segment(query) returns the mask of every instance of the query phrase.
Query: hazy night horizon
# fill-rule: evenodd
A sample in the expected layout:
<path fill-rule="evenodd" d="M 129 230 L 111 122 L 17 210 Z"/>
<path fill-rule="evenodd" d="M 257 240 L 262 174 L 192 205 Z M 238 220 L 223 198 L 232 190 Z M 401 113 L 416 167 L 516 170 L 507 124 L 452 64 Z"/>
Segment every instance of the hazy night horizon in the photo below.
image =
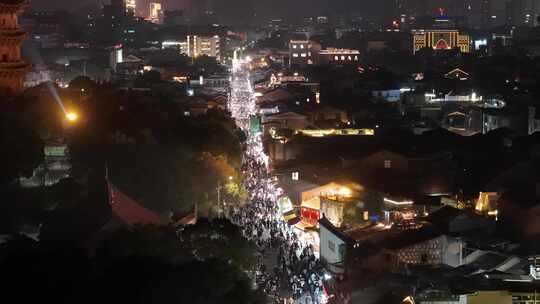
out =
<path fill-rule="evenodd" d="M 29 0 L 0 0 L 0 265 L 3 297 L 23 303 L 106 303 L 295 304 L 540 304 L 540 0 Z"/>

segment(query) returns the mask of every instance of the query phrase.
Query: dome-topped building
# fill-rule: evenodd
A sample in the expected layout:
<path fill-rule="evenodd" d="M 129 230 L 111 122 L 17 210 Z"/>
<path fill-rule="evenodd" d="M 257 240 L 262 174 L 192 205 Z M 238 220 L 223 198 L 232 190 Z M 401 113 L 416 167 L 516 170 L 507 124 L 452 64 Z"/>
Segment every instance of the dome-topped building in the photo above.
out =
<path fill-rule="evenodd" d="M 18 20 L 18 15 L 24 11 L 29 5 L 28 1 L 22 0 L 0 0 L 0 96 L 15 95 L 23 91 L 24 77 L 30 65 L 23 61 L 21 57 L 21 45 L 27 34 L 19 27 Z"/>

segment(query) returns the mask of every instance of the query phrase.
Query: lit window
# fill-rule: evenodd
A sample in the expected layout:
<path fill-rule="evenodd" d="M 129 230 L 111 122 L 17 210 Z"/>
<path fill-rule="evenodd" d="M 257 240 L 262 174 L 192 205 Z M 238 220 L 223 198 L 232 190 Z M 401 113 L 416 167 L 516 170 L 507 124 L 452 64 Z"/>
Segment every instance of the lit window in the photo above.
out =
<path fill-rule="evenodd" d="M 335 243 L 329 240 L 328 243 L 328 247 L 330 251 L 335 252 Z"/>
<path fill-rule="evenodd" d="M 384 168 L 387 169 L 391 168 L 392 166 L 392 161 L 390 160 L 385 160 L 384 163 Z"/>
<path fill-rule="evenodd" d="M 293 49 L 296 49 L 297 47 L 297 45 L 293 45 Z"/>
<path fill-rule="evenodd" d="M 348 60 L 351 61 L 352 60 L 351 56 L 348 56 Z"/>
<path fill-rule="evenodd" d="M 338 56 L 334 56 L 334 60 L 338 61 L 339 59 L 339 57 Z"/>
<path fill-rule="evenodd" d="M 356 61 L 358 61 L 358 56 L 355 56 L 354 59 Z"/>
<path fill-rule="evenodd" d="M 299 54 L 297 53 L 293 53 L 293 57 L 299 57 Z"/>
<path fill-rule="evenodd" d="M 299 180 L 299 172 L 292 172 L 292 180 L 296 181 Z"/>
<path fill-rule="evenodd" d="M 341 60 L 345 60 L 345 56 L 341 56 Z"/>
<path fill-rule="evenodd" d="M 300 48 L 303 49 L 304 49 L 304 45 L 300 45 Z"/>
<path fill-rule="evenodd" d="M 301 53 L 301 57 L 307 57 L 307 54 L 305 53 Z"/>

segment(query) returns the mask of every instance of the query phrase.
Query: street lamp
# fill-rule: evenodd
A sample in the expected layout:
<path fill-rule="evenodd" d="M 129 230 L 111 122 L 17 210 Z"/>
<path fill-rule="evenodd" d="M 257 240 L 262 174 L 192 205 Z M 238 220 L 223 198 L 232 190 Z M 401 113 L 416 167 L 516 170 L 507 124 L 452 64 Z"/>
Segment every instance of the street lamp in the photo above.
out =
<path fill-rule="evenodd" d="M 68 114 L 67 112 L 65 116 L 67 120 L 67 121 L 72 122 L 72 123 L 78 120 L 78 115 L 74 112 L 68 112 Z"/>

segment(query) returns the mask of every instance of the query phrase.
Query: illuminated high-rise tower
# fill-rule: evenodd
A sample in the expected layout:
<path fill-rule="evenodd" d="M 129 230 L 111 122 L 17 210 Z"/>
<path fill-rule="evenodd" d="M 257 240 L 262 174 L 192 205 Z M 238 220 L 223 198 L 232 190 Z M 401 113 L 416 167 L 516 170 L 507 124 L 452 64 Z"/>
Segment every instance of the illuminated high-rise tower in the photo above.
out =
<path fill-rule="evenodd" d="M 137 11 L 136 8 L 137 10 L 136 0 L 125 0 L 125 4 L 126 12 L 128 15 L 136 15 Z"/>
<path fill-rule="evenodd" d="M 161 24 L 163 23 L 163 6 L 161 3 L 151 2 L 150 4 L 148 20 L 154 23 Z"/>
<path fill-rule="evenodd" d="M 28 7 L 28 2 L 25 0 L 0 0 L 0 95 L 14 95 L 23 91 L 23 87 L 25 74 L 29 67 L 29 65 L 21 59 L 21 54 L 20 47 L 27 34 L 19 27 L 18 20 L 18 15 Z"/>

